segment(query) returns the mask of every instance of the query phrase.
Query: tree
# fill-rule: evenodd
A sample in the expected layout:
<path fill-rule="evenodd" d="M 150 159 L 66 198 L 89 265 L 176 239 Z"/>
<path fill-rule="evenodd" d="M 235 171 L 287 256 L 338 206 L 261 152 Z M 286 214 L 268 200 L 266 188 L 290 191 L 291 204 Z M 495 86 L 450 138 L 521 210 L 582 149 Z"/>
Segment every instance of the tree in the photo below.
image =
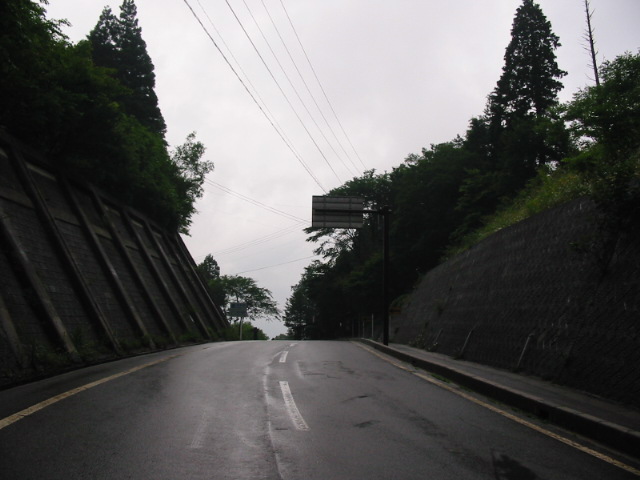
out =
<path fill-rule="evenodd" d="M 265 288 L 259 287 L 254 280 L 248 277 L 233 275 L 224 275 L 219 278 L 219 281 L 225 294 L 225 301 L 222 306 L 227 306 L 230 302 L 243 303 L 247 304 L 247 316 L 250 320 L 254 320 L 258 318 L 265 318 L 270 319 L 279 315 L 279 311 L 270 291 Z"/>
<path fill-rule="evenodd" d="M 95 64 L 110 69 L 117 70 L 119 66 L 118 55 L 118 44 L 120 36 L 120 25 L 117 18 L 113 13 L 110 7 L 106 6 L 103 10 L 96 25 L 87 37 L 92 47 L 92 57 Z"/>
<path fill-rule="evenodd" d="M 495 89 L 489 97 L 488 112 L 493 155 L 499 167 L 505 169 L 509 178 L 504 193 L 510 196 L 525 185 L 526 181 L 535 176 L 537 168 L 553 160 L 558 161 L 562 158 L 553 158 L 551 154 L 552 147 L 548 145 L 548 140 L 538 128 L 538 122 L 552 118 L 552 108 L 558 105 L 557 95 L 563 84 L 558 80 L 567 74 L 557 66 L 555 51 L 560 45 L 559 38 L 552 32 L 551 25 L 538 5 L 531 0 L 523 0 L 522 5 L 517 9 L 511 32 L 511 40 L 505 52 L 505 62 L 502 73 Z"/>
<path fill-rule="evenodd" d="M 591 67 L 593 71 L 594 75 L 594 79 L 596 86 L 600 86 L 600 81 L 598 69 L 597 58 L 597 53 L 595 45 L 594 32 L 592 25 L 592 20 L 593 12 L 590 7 L 589 0 L 584 0 L 585 10 L 587 25 L 587 29 L 585 35 L 585 39 L 587 42 L 587 49 L 589 53 L 591 61 Z"/>
<path fill-rule="evenodd" d="M 311 337 L 312 332 L 306 331 L 313 326 L 316 320 L 317 310 L 311 298 L 309 281 L 303 276 L 299 283 L 292 287 L 292 294 L 287 300 L 284 313 L 284 323 L 288 330 L 287 335 L 289 338 L 301 340 Z"/>
<path fill-rule="evenodd" d="M 60 26 L 66 22 L 47 20 L 44 7 L 34 2 L 22 0 L 3 0 L 0 4 L 0 91 L 0 126 L 7 128 L 10 133 L 35 147 L 44 148 L 49 146 L 52 138 L 57 135 L 61 110 L 65 109 L 65 94 L 56 88 L 68 41 L 61 32 Z"/>
<path fill-rule="evenodd" d="M 195 212 L 195 201 L 203 196 L 204 191 L 202 186 L 205 180 L 206 175 L 212 171 L 214 167 L 212 162 L 201 160 L 206 150 L 202 143 L 196 140 L 195 131 L 188 135 L 184 144 L 177 147 L 171 153 L 171 160 L 178 171 L 178 177 L 177 188 L 179 197 L 181 201 L 179 206 L 181 217 L 185 220 L 181 228 L 185 234 L 190 224 L 191 217 Z"/>
<path fill-rule="evenodd" d="M 211 297 L 214 303 L 222 309 L 225 304 L 226 300 L 222 282 L 220 282 L 220 268 L 217 262 L 210 253 L 208 254 L 201 263 L 197 265 L 197 269 L 202 279 L 207 286 Z"/>
<path fill-rule="evenodd" d="M 506 49 L 502 74 L 489 100 L 489 109 L 492 121 L 501 126 L 531 114 L 538 116 L 545 115 L 549 109 L 558 103 L 557 94 L 562 88 L 562 83 L 558 80 L 567 74 L 558 67 L 554 51 L 560 46 L 559 39 L 551 30 L 551 25 L 538 5 L 531 0 L 523 0 L 522 4 L 517 10 L 511 32 L 511 40 Z"/>
<path fill-rule="evenodd" d="M 356 243 L 363 244 L 370 235 L 371 230 L 377 228 L 378 220 L 376 215 L 370 215 L 365 220 L 366 228 L 359 230 L 350 229 L 316 228 L 311 227 L 304 229 L 309 235 L 306 241 L 319 243 L 319 247 L 313 252 L 317 255 L 322 255 L 328 262 L 334 262 L 340 254 L 356 247 Z M 376 174 L 374 169 L 364 172 L 361 177 L 354 178 L 343 185 L 333 189 L 327 194 L 331 196 L 351 196 L 363 198 L 365 209 L 376 210 L 390 203 L 390 181 L 388 174 Z"/>
<path fill-rule="evenodd" d="M 587 147 L 597 144 L 602 148 L 608 163 L 612 163 L 621 159 L 626 158 L 637 152 L 640 145 L 640 52 L 634 55 L 628 52 L 611 61 L 605 62 L 600 66 L 602 85 L 585 88 L 574 95 L 573 102 L 568 106 L 566 119 L 571 122 L 574 136 Z"/>
<path fill-rule="evenodd" d="M 220 268 L 217 262 L 211 254 L 207 254 L 202 262 L 198 266 L 197 264 L 197 269 L 200 274 L 202 279 L 206 282 L 219 279 L 220 275 Z"/>
<path fill-rule="evenodd" d="M 509 201 L 532 179 L 536 177 L 538 169 L 550 165 L 557 165 L 571 150 L 570 137 L 559 112 L 557 95 L 562 87 L 560 80 L 566 73 L 558 67 L 554 51 L 560 46 L 559 39 L 552 31 L 551 26 L 538 5 L 531 0 L 523 0 L 515 15 L 511 32 L 511 39 L 505 51 L 503 70 L 495 88 L 488 98 L 484 116 L 472 119 L 464 144 L 472 159 L 461 187 L 461 194 L 457 209 L 464 220 L 457 230 L 458 238 L 481 224 L 483 218 L 491 214 L 502 204 Z"/>
<path fill-rule="evenodd" d="M 158 99 L 155 92 L 155 78 L 154 67 L 146 48 L 137 19 L 137 9 L 133 0 L 123 0 L 120 10 L 119 18 L 115 17 L 109 7 L 105 7 L 95 27 L 87 37 L 93 48 L 93 58 L 96 65 L 112 69 L 116 77 L 123 85 L 129 89 L 129 94 L 124 96 L 120 100 L 126 112 L 136 117 L 143 125 L 164 138 L 166 131 L 166 125 L 158 105 Z"/>
<path fill-rule="evenodd" d="M 594 199 L 600 207 L 610 230 L 637 230 L 640 223 L 640 52 L 636 54 L 627 53 L 601 65 L 601 84 L 583 89 L 576 94 L 567 109 L 566 119 L 572 123 L 573 134 L 582 143 L 582 150 L 580 154 L 568 160 L 568 164 L 582 172 L 589 181 Z"/>
<path fill-rule="evenodd" d="M 392 171 L 392 186 L 394 210 L 392 216 L 391 241 L 391 250 L 395 275 L 393 284 L 401 291 L 411 287 L 419 276 L 436 265 L 442 256 L 452 234 L 460 222 L 460 215 L 455 208 L 459 198 L 461 185 L 466 173 L 466 169 L 471 167 L 473 160 L 460 137 L 453 141 L 431 146 L 422 150 L 421 155 L 412 155 L 401 165 Z"/>

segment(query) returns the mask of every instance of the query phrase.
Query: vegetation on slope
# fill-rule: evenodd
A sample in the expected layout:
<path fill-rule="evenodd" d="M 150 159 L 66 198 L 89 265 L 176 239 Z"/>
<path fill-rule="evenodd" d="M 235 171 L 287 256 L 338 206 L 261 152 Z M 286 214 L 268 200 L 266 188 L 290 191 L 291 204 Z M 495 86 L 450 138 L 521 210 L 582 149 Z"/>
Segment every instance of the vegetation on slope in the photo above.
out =
<path fill-rule="evenodd" d="M 640 223 L 640 56 L 628 53 L 600 67 L 600 85 L 583 89 L 566 105 L 560 105 L 557 96 L 564 72 L 556 65 L 554 51 L 560 43 L 539 7 L 531 0 L 523 0 L 516 13 L 502 74 L 482 116 L 471 119 L 466 134 L 411 155 L 390 173 L 367 172 L 328 194 L 362 196 L 373 211 L 387 205 L 391 210 L 391 295 L 396 299 L 407 293 L 421 276 L 448 256 L 464 250 L 488 235 L 531 215 L 578 197 L 588 195 L 595 200 L 603 213 L 600 228 L 619 233 L 634 230 Z M 370 321 L 371 316 L 382 311 L 381 297 L 382 285 L 381 233 L 378 216 L 370 216 L 361 230 L 308 229 L 309 240 L 318 244 L 316 252 L 325 258 L 308 266 L 287 302 L 284 319 L 292 336 L 317 338 L 350 335 L 354 324 Z"/>
<path fill-rule="evenodd" d="M 26 0 L 4 0 L 0 4 L 0 28 L 3 34 L 0 38 L 0 126 L 29 146 L 39 149 L 62 170 L 92 182 L 130 205 L 143 211 L 167 228 L 187 231 L 194 211 L 194 202 L 202 194 L 201 185 L 207 172 L 213 168 L 213 164 L 201 160 L 205 147 L 191 134 L 184 144 L 171 152 L 164 139 L 166 127 L 157 103 L 153 65 L 147 53 L 136 16 L 134 0 L 122 0 L 120 16 L 116 18 L 107 7 L 87 39 L 73 45 L 60 31 L 65 22 L 46 19 L 44 8 L 38 3 Z"/>

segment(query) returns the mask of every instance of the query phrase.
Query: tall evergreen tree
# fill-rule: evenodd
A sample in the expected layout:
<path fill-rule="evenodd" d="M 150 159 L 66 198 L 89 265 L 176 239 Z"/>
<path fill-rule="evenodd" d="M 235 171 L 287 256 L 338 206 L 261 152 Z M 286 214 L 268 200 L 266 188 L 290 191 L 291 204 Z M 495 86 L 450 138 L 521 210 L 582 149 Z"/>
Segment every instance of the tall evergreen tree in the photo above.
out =
<path fill-rule="evenodd" d="M 117 18 L 113 13 L 110 7 L 106 6 L 103 10 L 95 27 L 88 35 L 88 39 L 92 46 L 92 56 L 95 64 L 99 66 L 118 70 L 119 65 L 118 58 L 118 41 L 120 34 L 120 26 Z"/>
<path fill-rule="evenodd" d="M 155 91 L 155 78 L 154 67 L 146 48 L 146 44 L 142 38 L 141 29 L 138 23 L 136 6 L 134 0 L 123 0 L 120 10 L 120 15 L 117 19 L 109 7 L 105 7 L 96 26 L 91 32 L 88 37 L 93 49 L 93 59 L 97 65 L 114 69 L 116 78 L 126 87 L 130 90 L 130 94 L 121 99 L 122 106 L 127 113 L 135 117 L 146 127 L 151 131 L 164 137 L 166 130 L 166 125 L 158 105 L 158 101 Z"/>
<path fill-rule="evenodd" d="M 505 51 L 503 71 L 494 91 L 489 96 L 484 116 L 472 120 L 464 145 L 471 155 L 473 163 L 461 188 L 462 194 L 458 203 L 458 209 L 464 219 L 456 235 L 463 235 L 480 225 L 483 217 L 492 213 L 503 200 L 511 198 L 533 177 L 541 166 L 560 161 L 566 156 L 570 146 L 569 135 L 563 123 L 553 109 L 558 103 L 557 95 L 562 87 L 560 80 L 566 73 L 557 66 L 555 51 L 560 45 L 558 37 L 552 31 L 551 25 L 538 5 L 532 0 L 522 0 L 514 18 L 511 33 L 511 39 Z"/>
<path fill-rule="evenodd" d="M 123 0 L 120 10 L 120 34 L 118 43 L 120 58 L 118 70 L 121 82 L 133 91 L 133 95 L 125 106 L 127 111 L 138 118 L 140 122 L 151 130 L 164 136 L 167 128 L 158 105 L 158 101 L 155 91 L 155 80 L 154 67 L 146 48 L 146 44 L 142 38 L 141 29 L 138 24 L 137 15 L 137 9 L 133 0 Z"/>
<path fill-rule="evenodd" d="M 550 22 L 546 18 L 540 7 L 531 0 L 523 0 L 522 4 L 517 10 L 511 32 L 511 40 L 505 52 L 503 71 L 494 91 L 490 96 L 489 111 L 493 122 L 497 122 L 504 126 L 509 124 L 510 120 L 519 119 L 532 114 L 539 116 L 547 113 L 551 107 L 558 103 L 557 94 L 562 88 L 562 84 L 559 80 L 567 73 L 559 68 L 556 61 L 555 50 L 560 46 L 559 39 L 552 31 Z"/>

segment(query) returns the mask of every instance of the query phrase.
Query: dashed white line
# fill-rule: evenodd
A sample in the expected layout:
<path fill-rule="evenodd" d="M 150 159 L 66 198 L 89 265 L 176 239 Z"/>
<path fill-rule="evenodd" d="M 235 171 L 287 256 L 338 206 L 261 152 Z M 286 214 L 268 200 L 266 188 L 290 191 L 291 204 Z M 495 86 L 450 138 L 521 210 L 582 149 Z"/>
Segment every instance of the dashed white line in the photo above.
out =
<path fill-rule="evenodd" d="M 194 449 L 199 449 L 203 447 L 206 433 L 207 426 L 209 422 L 209 415 L 207 410 L 204 410 L 193 437 L 190 447 Z"/>
<path fill-rule="evenodd" d="M 288 352 L 286 349 L 285 351 L 281 352 L 281 355 L 279 361 L 281 363 L 285 363 L 287 358 Z"/>
<path fill-rule="evenodd" d="M 288 383 L 287 381 L 280 381 L 279 383 L 281 388 L 286 409 L 288 413 L 296 428 L 296 429 L 305 431 L 310 429 L 309 427 L 300 413 L 296 405 Z"/>

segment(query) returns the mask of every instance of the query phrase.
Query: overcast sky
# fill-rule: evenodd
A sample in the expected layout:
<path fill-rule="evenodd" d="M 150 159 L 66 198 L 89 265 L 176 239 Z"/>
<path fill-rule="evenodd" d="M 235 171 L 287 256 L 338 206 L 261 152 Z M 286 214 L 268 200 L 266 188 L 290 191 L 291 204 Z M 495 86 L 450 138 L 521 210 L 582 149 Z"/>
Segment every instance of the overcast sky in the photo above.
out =
<path fill-rule="evenodd" d="M 223 274 L 242 274 L 272 292 L 281 309 L 306 265 L 313 261 L 313 244 L 307 243 L 302 229 L 311 223 L 311 196 L 323 194 L 368 169 L 386 172 L 423 148 L 464 134 L 471 116 L 479 116 L 500 75 L 513 18 L 521 0 L 187 0 L 136 0 L 140 26 L 156 71 L 156 91 L 167 126 L 167 140 L 171 146 L 180 145 L 192 130 L 207 147 L 205 158 L 215 164 L 185 243 L 198 263 L 210 252 L 218 262 Z M 562 45 L 557 52 L 559 67 L 567 71 L 560 100 L 568 101 L 577 90 L 593 83 L 583 37 L 585 33 L 584 0 L 538 0 Z M 640 45 L 640 0 L 591 0 L 599 61 L 611 60 L 626 51 L 637 52 Z M 121 0 L 49 0 L 48 16 L 72 22 L 64 31 L 74 43 L 84 38 L 95 25 L 104 6 L 109 5 L 117 16 Z M 281 322 L 257 323 L 271 337 L 286 331 Z M 243 81 L 242 84 L 194 16 L 190 6 Z M 306 51 L 322 89 L 308 63 L 298 38 Z M 258 56 L 240 23 L 263 58 Z"/>

